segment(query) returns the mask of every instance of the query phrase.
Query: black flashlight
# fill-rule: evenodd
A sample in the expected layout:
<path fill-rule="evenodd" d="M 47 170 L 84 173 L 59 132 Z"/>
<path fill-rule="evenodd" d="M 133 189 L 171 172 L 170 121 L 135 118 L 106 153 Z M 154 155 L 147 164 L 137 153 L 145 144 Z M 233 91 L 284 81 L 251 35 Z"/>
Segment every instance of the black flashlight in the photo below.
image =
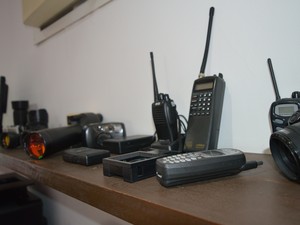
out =
<path fill-rule="evenodd" d="M 31 158 L 36 159 L 41 159 L 48 155 L 52 154 L 75 145 L 81 144 L 82 140 L 82 127 L 90 123 L 94 123 L 101 122 L 103 118 L 101 114 L 87 113 L 76 114 L 76 124 L 65 127 L 48 129 L 46 129 L 35 131 L 30 132 L 24 137 L 23 142 L 24 148 L 26 152 Z"/>
<path fill-rule="evenodd" d="M 67 127 L 56 128 L 50 129 L 46 129 L 38 131 L 28 133 L 25 137 L 24 142 L 24 148 L 26 152 L 31 158 L 36 159 L 41 159 L 48 155 L 55 153 L 61 150 L 74 145 L 81 143 L 82 139 L 82 130 L 81 126 L 69 126 Z"/>

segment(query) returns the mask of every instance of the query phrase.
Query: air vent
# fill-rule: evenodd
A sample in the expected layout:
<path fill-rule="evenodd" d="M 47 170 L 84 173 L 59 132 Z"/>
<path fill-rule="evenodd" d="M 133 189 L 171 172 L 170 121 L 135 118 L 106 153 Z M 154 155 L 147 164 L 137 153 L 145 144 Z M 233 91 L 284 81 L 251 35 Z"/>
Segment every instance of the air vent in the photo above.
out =
<path fill-rule="evenodd" d="M 34 40 L 37 45 L 55 34 L 84 17 L 90 13 L 111 1 L 112 0 L 23 0 L 23 18 L 24 24 L 29 26 L 34 27 Z"/>
<path fill-rule="evenodd" d="M 43 29 L 50 25 L 71 11 L 77 6 L 81 4 L 87 0 L 23 0 L 23 16 L 24 24 L 42 29 Z"/>

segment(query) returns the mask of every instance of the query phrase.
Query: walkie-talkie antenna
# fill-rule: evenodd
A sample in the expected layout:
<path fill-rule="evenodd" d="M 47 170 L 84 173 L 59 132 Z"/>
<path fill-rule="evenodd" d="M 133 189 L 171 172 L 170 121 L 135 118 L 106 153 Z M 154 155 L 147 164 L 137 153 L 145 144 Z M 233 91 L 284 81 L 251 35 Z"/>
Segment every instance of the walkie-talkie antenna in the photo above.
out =
<path fill-rule="evenodd" d="M 277 85 L 274 72 L 271 59 L 269 57 L 267 60 L 271 76 L 272 80 L 275 93 L 276 97 L 276 100 L 280 100 L 281 98 L 279 94 L 278 86 Z"/>
<path fill-rule="evenodd" d="M 207 33 L 205 49 L 203 58 L 201 67 L 200 69 L 199 78 L 205 76 L 205 69 L 207 61 L 209 48 L 211 33 L 213 19 L 214 13 L 214 7 L 212 7 L 210 8 L 209 17 L 208 29 Z"/>
<path fill-rule="evenodd" d="M 154 59 L 153 52 L 150 52 L 151 64 L 152 70 L 153 80 L 154 96 L 154 100 L 156 103 L 159 99 L 159 95 L 157 83 L 156 79 L 155 70 Z"/>

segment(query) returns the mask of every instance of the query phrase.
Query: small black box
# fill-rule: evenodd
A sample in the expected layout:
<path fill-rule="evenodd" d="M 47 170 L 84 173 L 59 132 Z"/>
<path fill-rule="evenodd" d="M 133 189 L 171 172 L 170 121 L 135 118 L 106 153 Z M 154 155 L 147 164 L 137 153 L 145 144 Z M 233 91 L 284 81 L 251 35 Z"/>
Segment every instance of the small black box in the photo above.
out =
<path fill-rule="evenodd" d="M 124 138 L 107 139 L 103 141 L 103 149 L 109 150 L 112 153 L 117 154 L 121 154 L 128 153 L 140 150 L 143 148 L 148 147 L 154 142 L 154 138 L 153 136 L 141 135 L 137 135 L 133 136 L 128 136 Z"/>
<path fill-rule="evenodd" d="M 108 150 L 96 149 L 84 147 L 78 147 L 80 148 L 75 148 L 66 150 L 64 151 L 63 156 L 64 161 L 88 166 L 92 165 L 99 164 L 102 162 L 103 158 L 109 157 L 110 156 L 110 152 Z"/>

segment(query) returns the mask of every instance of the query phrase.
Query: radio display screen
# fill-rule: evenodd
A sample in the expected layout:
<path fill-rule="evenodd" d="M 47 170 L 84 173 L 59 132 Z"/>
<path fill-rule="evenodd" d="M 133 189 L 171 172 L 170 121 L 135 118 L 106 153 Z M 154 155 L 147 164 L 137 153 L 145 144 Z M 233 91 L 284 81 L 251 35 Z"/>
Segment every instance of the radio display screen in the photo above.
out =
<path fill-rule="evenodd" d="M 293 115 L 294 112 L 298 110 L 298 109 L 297 105 L 291 104 L 284 104 L 282 105 L 277 105 L 275 109 L 275 113 L 278 115 L 283 116 L 289 116 Z M 276 109 L 277 107 L 277 111 Z"/>
<path fill-rule="evenodd" d="M 213 82 L 209 82 L 207 83 L 203 83 L 195 84 L 194 91 L 199 91 L 203 90 L 212 89 L 213 87 Z"/>

